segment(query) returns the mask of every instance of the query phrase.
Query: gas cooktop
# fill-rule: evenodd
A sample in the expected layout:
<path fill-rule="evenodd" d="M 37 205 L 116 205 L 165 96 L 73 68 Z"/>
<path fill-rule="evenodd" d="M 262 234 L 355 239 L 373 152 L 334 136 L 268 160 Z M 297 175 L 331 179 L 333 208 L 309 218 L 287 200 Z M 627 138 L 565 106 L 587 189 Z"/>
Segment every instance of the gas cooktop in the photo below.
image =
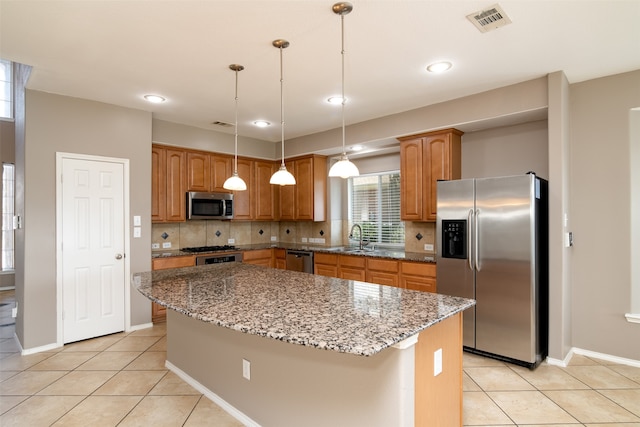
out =
<path fill-rule="evenodd" d="M 182 248 L 181 251 L 191 253 L 210 252 L 229 251 L 238 249 L 234 246 L 230 245 L 222 245 L 220 246 L 210 246 L 192 247 Z"/>

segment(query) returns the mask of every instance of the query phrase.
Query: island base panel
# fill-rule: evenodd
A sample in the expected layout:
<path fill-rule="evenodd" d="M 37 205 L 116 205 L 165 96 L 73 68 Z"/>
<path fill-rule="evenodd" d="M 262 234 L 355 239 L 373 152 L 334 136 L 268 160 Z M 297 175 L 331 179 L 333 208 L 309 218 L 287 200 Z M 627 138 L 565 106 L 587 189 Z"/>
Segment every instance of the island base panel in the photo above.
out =
<path fill-rule="evenodd" d="M 414 346 L 403 350 L 390 348 L 370 357 L 360 356 L 296 345 L 215 326 L 168 309 L 167 338 L 167 361 L 261 426 L 315 426 L 340 425 L 392 426 L 414 426 L 414 383 L 415 368 Z M 250 361 L 250 380 L 243 379 L 243 359 Z"/>

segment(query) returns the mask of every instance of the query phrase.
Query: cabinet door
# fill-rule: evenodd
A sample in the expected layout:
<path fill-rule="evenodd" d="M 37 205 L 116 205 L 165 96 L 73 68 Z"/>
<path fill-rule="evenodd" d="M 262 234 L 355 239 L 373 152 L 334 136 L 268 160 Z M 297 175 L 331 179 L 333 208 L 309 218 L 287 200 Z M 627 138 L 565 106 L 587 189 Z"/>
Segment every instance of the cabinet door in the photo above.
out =
<path fill-rule="evenodd" d="M 436 279 L 434 278 L 403 276 L 402 280 L 401 287 L 408 289 L 436 293 Z"/>
<path fill-rule="evenodd" d="M 366 277 L 366 258 L 358 256 L 339 255 L 339 262 L 338 277 L 343 279 L 365 281 Z"/>
<path fill-rule="evenodd" d="M 165 172 L 166 164 L 166 150 L 160 147 L 152 146 L 152 190 L 151 188 L 152 195 L 151 216 L 152 222 L 161 222 L 165 220 L 166 204 L 166 176 Z"/>
<path fill-rule="evenodd" d="M 418 138 L 413 140 L 404 141 L 400 143 L 401 177 L 401 219 L 409 221 L 423 220 L 423 149 L 422 138 Z"/>
<path fill-rule="evenodd" d="M 187 152 L 187 190 L 190 191 L 206 192 L 210 191 L 211 178 L 210 175 L 210 157 L 208 153 Z"/>
<path fill-rule="evenodd" d="M 275 216 L 275 205 L 274 201 L 275 195 L 275 186 L 269 183 L 271 177 L 275 171 L 272 162 L 260 161 L 254 161 L 255 179 L 255 215 L 254 219 L 261 220 L 273 220 Z"/>
<path fill-rule="evenodd" d="M 223 188 L 224 183 L 233 173 L 233 159 L 229 156 L 215 154 L 210 156 L 210 164 L 211 170 L 210 174 L 211 178 L 211 186 L 210 184 L 211 191 L 228 193 L 230 191 Z"/>
<path fill-rule="evenodd" d="M 454 129 L 450 129 L 440 134 L 428 136 L 424 138 L 423 148 L 424 194 L 425 201 L 423 205 L 423 219 L 429 221 L 435 221 L 437 209 L 437 196 L 436 189 L 438 180 L 448 180 L 459 179 L 461 176 L 461 159 L 460 155 L 461 145 L 460 133 Z"/>
<path fill-rule="evenodd" d="M 186 217 L 186 156 L 184 151 L 171 149 L 166 149 L 166 210 L 165 221 L 172 222 L 185 221 Z"/>
<path fill-rule="evenodd" d="M 403 262 L 400 263 L 401 274 L 400 285 L 403 288 L 431 292 L 436 292 L 436 264 L 415 262 Z"/>
<path fill-rule="evenodd" d="M 284 249 L 276 248 L 274 250 L 275 268 L 277 269 L 281 269 L 285 270 L 286 268 L 286 250 Z"/>
<path fill-rule="evenodd" d="M 246 159 L 238 159 L 238 175 L 244 180 L 247 185 L 247 190 L 243 191 L 234 191 L 234 219 L 241 220 L 249 220 L 253 219 L 253 212 L 251 200 L 252 198 L 252 192 L 255 191 L 255 187 L 253 177 L 253 161 Z"/>
<path fill-rule="evenodd" d="M 304 220 L 313 220 L 314 207 L 313 190 L 313 165 L 312 158 L 307 158 L 303 159 L 295 160 L 295 175 L 296 179 L 295 194 L 295 198 L 296 202 L 295 207 L 295 219 Z"/>
<path fill-rule="evenodd" d="M 279 219 L 282 220 L 295 220 L 295 196 L 294 192 L 296 187 L 300 185 L 297 176 L 296 178 L 297 183 L 296 186 L 280 186 L 279 191 L 279 206 L 280 210 Z"/>

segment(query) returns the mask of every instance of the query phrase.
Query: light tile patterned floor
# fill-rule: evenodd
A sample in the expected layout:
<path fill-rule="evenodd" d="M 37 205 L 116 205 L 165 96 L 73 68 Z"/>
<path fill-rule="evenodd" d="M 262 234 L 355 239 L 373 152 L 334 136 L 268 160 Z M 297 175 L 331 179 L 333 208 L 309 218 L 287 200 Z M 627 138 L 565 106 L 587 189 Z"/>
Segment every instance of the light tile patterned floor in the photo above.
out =
<path fill-rule="evenodd" d="M 21 357 L 13 337 L 15 328 L 10 313 L 15 301 L 13 291 L 0 291 L 0 426 L 188 426 L 237 426 L 242 425 L 201 394 L 165 368 L 166 338 L 163 324 L 144 330 L 107 336 L 68 345 L 56 350 Z M 629 427 L 640 427 L 640 368 L 612 364 L 576 355 L 568 368 L 561 368 L 544 364 L 534 371 L 466 353 L 464 359 L 464 426 Z"/>

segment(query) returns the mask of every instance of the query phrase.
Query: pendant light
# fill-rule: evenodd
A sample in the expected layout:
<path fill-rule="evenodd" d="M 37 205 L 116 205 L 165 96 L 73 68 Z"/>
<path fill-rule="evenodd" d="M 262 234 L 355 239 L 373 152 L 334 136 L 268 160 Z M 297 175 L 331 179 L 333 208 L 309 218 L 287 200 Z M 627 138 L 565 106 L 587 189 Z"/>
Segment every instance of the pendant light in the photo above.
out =
<path fill-rule="evenodd" d="M 345 53 L 344 44 L 344 16 L 350 13 L 353 9 L 353 4 L 346 2 L 340 2 L 333 5 L 332 9 L 335 14 L 340 15 L 341 21 L 341 48 L 342 68 L 341 72 L 342 78 L 342 98 L 341 102 L 342 116 L 342 153 L 338 162 L 334 163 L 329 170 L 329 177 L 337 177 L 348 178 L 354 176 L 359 176 L 359 171 L 355 164 L 350 161 L 346 153 L 345 142 L 345 115 L 344 111 L 345 103 L 345 77 L 344 79 L 345 72 L 344 57 Z"/>
<path fill-rule="evenodd" d="M 223 185 L 224 189 L 236 191 L 243 191 L 247 189 L 246 184 L 243 179 L 239 177 L 237 163 L 238 159 L 238 72 L 244 69 L 243 65 L 232 64 L 228 67 L 235 72 L 235 125 L 234 140 L 235 142 L 234 171 L 233 175 L 226 180 Z"/>
<path fill-rule="evenodd" d="M 283 50 L 289 46 L 289 42 L 282 39 L 277 39 L 272 42 L 273 46 L 280 50 L 280 94 L 281 116 L 281 142 L 282 162 L 279 170 L 274 173 L 270 179 L 270 184 L 285 186 L 286 185 L 295 185 L 296 181 L 294 177 L 287 169 L 285 165 L 284 154 L 284 143 L 285 139 L 284 134 L 284 129 L 285 125 L 284 118 L 283 78 Z"/>

